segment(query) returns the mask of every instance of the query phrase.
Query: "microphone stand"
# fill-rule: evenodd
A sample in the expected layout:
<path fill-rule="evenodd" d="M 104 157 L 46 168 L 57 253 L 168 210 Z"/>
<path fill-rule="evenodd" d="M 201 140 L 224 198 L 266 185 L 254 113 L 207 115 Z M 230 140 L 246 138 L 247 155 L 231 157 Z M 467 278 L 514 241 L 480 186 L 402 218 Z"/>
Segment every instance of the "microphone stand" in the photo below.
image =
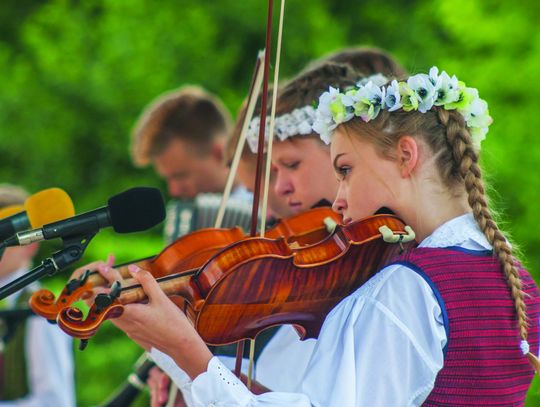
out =
<path fill-rule="evenodd" d="M 146 381 L 148 377 L 150 369 L 156 364 L 148 357 L 147 353 L 144 353 L 134 365 L 134 370 L 128 377 L 115 391 L 108 399 L 97 407 L 126 407 L 131 405 L 142 389 L 143 390 L 146 386 Z"/>
<path fill-rule="evenodd" d="M 63 238 L 63 249 L 53 254 L 53 256 L 45 259 L 41 264 L 17 279 L 0 288 L 0 300 L 25 287 L 35 281 L 45 276 L 52 276 L 66 268 L 81 258 L 91 239 L 96 235 L 97 231 L 93 231 L 81 236 L 68 236 Z M 3 249 L 0 246 L 0 251 Z"/>

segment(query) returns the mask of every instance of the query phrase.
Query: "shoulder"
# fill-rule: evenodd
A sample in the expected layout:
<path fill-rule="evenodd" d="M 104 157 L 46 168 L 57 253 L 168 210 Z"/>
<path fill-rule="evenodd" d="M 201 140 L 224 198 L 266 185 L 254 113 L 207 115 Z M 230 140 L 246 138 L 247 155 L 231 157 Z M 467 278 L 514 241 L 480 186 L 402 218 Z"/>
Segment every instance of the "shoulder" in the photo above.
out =
<path fill-rule="evenodd" d="M 411 267 L 399 263 L 390 265 L 384 268 L 336 306 L 328 316 L 329 319 L 338 317 L 338 315 L 349 314 L 353 318 L 366 309 L 370 309 L 382 314 L 389 318 L 397 317 L 398 319 L 405 315 L 421 310 L 428 310 L 437 312 L 440 308 L 432 288 L 420 274 Z"/>

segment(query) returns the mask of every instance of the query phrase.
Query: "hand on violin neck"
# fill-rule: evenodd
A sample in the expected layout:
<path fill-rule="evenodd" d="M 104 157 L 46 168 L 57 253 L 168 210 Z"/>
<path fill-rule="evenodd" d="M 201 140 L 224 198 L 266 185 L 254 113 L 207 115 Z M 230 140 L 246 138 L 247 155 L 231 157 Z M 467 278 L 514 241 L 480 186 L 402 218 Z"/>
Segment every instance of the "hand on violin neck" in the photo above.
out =
<path fill-rule="evenodd" d="M 184 314 L 164 293 L 153 276 L 148 271 L 140 269 L 138 266 L 132 265 L 128 268 L 134 278 L 142 287 L 148 298 L 148 303 L 144 304 L 138 303 L 125 304 L 122 316 L 111 320 L 116 326 L 122 330 L 132 339 L 148 351 L 153 347 L 172 357 L 178 365 L 193 378 L 206 371 L 208 363 L 212 357 L 212 354 Z"/>
<path fill-rule="evenodd" d="M 97 272 L 105 277 L 103 270 L 111 268 L 115 260 L 114 255 L 110 254 L 105 262 L 101 260 L 92 262 L 78 268 L 74 271 L 70 277 L 69 281 L 80 279 L 83 274 L 88 273 Z M 97 294 L 102 293 L 108 292 L 108 288 L 97 286 L 99 287 L 93 287 L 91 291 L 88 291 L 84 294 L 83 299 L 89 307 L 92 305 Z M 111 281 L 108 278 L 107 281 Z"/>

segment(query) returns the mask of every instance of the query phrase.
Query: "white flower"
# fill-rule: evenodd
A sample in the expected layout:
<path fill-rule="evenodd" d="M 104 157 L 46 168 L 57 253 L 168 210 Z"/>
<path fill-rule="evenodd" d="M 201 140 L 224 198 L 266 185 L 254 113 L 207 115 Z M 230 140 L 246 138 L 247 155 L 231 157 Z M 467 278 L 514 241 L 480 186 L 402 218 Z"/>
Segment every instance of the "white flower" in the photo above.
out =
<path fill-rule="evenodd" d="M 401 101 L 401 97 L 400 95 L 398 82 L 395 80 L 393 80 L 386 90 L 386 95 L 384 99 L 384 104 L 388 109 L 389 112 L 392 112 L 402 107 Z"/>
<path fill-rule="evenodd" d="M 407 80 L 408 86 L 413 90 L 416 95 L 419 102 L 418 109 L 421 113 L 424 113 L 431 109 L 434 103 L 436 94 L 435 91 L 435 85 L 431 81 L 429 76 L 425 74 L 419 74 L 411 77 Z"/>
<path fill-rule="evenodd" d="M 432 84 L 435 85 L 437 84 L 439 76 L 438 71 L 438 67 L 434 66 L 431 68 L 430 69 L 429 74 L 429 78 Z"/>
<path fill-rule="evenodd" d="M 330 107 L 331 103 L 335 101 L 340 96 L 340 92 L 338 88 L 329 87 L 329 91 L 323 93 L 319 98 L 319 103 L 318 107 L 317 112 L 319 112 L 324 116 L 331 116 L 331 112 Z"/>
<path fill-rule="evenodd" d="M 329 121 L 327 117 L 317 117 L 312 127 L 313 131 L 317 132 L 319 135 L 321 140 L 326 144 L 330 144 L 332 131 L 338 126 L 331 120 Z"/>
<path fill-rule="evenodd" d="M 487 103 L 479 98 L 477 89 L 468 87 L 454 76 L 450 77 L 444 70 L 440 73 L 437 67 L 432 67 L 428 74 L 419 74 L 412 76 L 405 82 L 398 82 L 394 80 L 388 85 L 382 84 L 381 76 L 372 77 L 359 81 L 356 88 L 340 93 L 336 88 L 331 88 L 320 97 L 315 120 L 311 130 L 318 132 L 325 143 L 329 143 L 332 131 L 340 124 L 349 120 L 356 116 L 367 122 L 376 118 L 382 108 L 391 112 L 400 109 L 406 112 L 417 110 L 422 113 L 429 111 L 434 105 L 439 106 L 447 110 L 455 110 L 463 116 L 470 131 L 474 144 L 479 146 L 481 141 L 485 138 L 492 119 L 489 115 Z"/>
<path fill-rule="evenodd" d="M 449 103 L 455 102 L 459 99 L 460 95 L 458 81 L 455 75 L 451 77 L 444 71 L 437 77 L 435 85 L 435 91 L 436 93 L 434 105 L 439 106 Z"/>
<path fill-rule="evenodd" d="M 466 109 L 459 111 L 465 119 L 469 127 L 488 127 L 492 123 L 492 119 L 489 115 L 488 106 L 486 102 L 480 98 L 476 98 L 468 105 Z"/>
<path fill-rule="evenodd" d="M 355 115 L 361 117 L 366 122 L 372 120 L 377 117 L 383 105 L 385 97 L 385 87 L 381 88 L 370 81 L 364 86 L 358 89 L 358 90 L 352 97 L 354 102 L 353 106 Z"/>
<path fill-rule="evenodd" d="M 472 127 L 474 128 L 470 128 L 470 132 L 473 144 L 478 148 L 480 148 L 481 143 L 486 137 L 487 131 L 488 133 L 488 128 L 486 127 Z"/>

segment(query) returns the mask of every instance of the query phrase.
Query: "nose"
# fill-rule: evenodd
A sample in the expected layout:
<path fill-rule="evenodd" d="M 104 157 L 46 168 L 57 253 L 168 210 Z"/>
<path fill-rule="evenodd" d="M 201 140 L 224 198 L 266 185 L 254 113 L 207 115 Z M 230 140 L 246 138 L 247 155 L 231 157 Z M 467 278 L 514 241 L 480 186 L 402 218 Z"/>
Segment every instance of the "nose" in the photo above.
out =
<path fill-rule="evenodd" d="M 275 173 L 275 182 L 274 189 L 277 195 L 283 197 L 291 194 L 294 190 L 294 188 L 288 177 L 281 171 L 277 170 Z"/>
<path fill-rule="evenodd" d="M 346 203 L 343 199 L 339 198 L 336 198 L 332 205 L 332 207 L 333 211 L 343 215 L 343 213 L 346 208 Z"/>
<path fill-rule="evenodd" d="M 174 180 L 168 180 L 168 190 L 171 197 L 185 199 L 189 199 L 194 198 L 195 194 L 191 187 L 187 183 Z"/>
<path fill-rule="evenodd" d="M 347 208 L 347 202 L 342 191 L 341 183 L 338 188 L 337 194 L 335 199 L 332 205 L 332 209 L 336 212 L 342 215 L 344 214 L 344 212 Z"/>

